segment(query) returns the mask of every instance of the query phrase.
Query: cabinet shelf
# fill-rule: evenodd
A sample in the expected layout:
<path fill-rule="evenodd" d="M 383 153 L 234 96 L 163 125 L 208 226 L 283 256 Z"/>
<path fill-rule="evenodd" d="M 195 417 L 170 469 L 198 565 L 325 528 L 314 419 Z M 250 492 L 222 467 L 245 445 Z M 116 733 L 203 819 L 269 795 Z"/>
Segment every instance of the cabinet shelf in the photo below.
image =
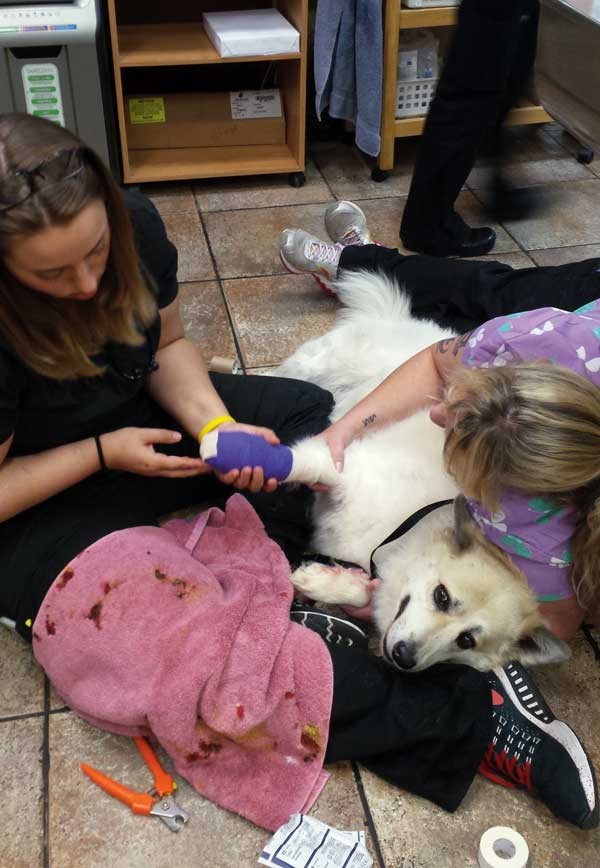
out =
<path fill-rule="evenodd" d="M 303 182 L 305 165 L 305 121 L 308 15 L 308 0 L 261 0 L 255 4 L 261 7 L 276 7 L 300 35 L 300 51 L 241 57 L 220 57 L 208 37 L 201 22 L 202 14 L 219 6 L 226 9 L 250 8 L 257 0 L 224 0 L 220 5 L 212 0 L 174 0 L 148 7 L 147 0 L 107 0 L 122 163 L 122 181 L 127 184 L 267 174 L 290 173 L 290 183 Z M 183 115 L 183 123 L 187 125 L 186 141 L 191 144 L 208 143 L 202 147 L 162 147 L 165 143 L 177 145 L 180 140 L 177 136 L 155 135 L 150 124 L 142 138 L 129 134 L 128 101 L 131 97 L 163 100 L 162 113 L 147 123 L 179 123 L 181 119 L 173 111 L 173 96 L 192 93 L 201 102 L 204 94 L 261 88 L 264 75 L 260 63 L 266 66 L 274 62 L 273 77 L 280 92 L 285 120 L 285 141 L 280 134 L 261 138 L 273 144 L 212 146 L 212 139 L 195 134 L 194 123 L 201 124 L 202 113 Z M 230 141 L 228 136 L 214 138 L 214 143 Z"/>
<path fill-rule="evenodd" d="M 201 23 L 197 22 L 148 24 L 140 25 L 122 25 L 118 27 L 118 58 L 120 67 L 142 67 L 257 62 L 276 60 L 300 59 L 301 52 L 241 57 L 221 57 L 210 41 Z"/>
<path fill-rule="evenodd" d="M 296 171 L 301 168 L 289 147 L 285 144 L 237 147 L 176 148 L 140 150 L 129 150 L 129 180 L 134 183 L 156 182 L 168 178 L 174 180 L 250 175 L 266 173 L 282 173 Z"/>
<path fill-rule="evenodd" d="M 452 6 L 448 7 L 442 7 L 418 9 L 400 9 L 399 18 L 400 29 L 408 29 L 454 25 L 457 21 L 458 11 L 458 6 Z"/>
<path fill-rule="evenodd" d="M 524 103 L 509 111 L 504 123 L 510 126 L 522 124 L 533 124 L 551 122 L 552 120 L 543 107 L 532 103 Z M 401 138 L 410 136 L 421 135 L 424 127 L 425 119 L 424 115 L 410 118 L 395 119 L 394 128 L 394 138 Z"/>

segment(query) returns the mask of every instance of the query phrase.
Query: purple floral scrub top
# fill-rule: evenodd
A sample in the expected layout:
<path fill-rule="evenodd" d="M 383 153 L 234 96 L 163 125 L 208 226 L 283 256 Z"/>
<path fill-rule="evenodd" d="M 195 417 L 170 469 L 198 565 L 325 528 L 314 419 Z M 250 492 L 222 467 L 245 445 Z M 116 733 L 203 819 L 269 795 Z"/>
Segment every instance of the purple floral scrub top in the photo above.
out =
<path fill-rule="evenodd" d="M 584 306 L 572 313 L 553 308 L 544 308 L 492 319 L 472 333 L 463 351 L 463 364 L 470 367 L 496 367 L 518 362 L 549 360 L 584 376 L 600 387 L 600 300 Z M 505 492 L 498 512 L 489 513 L 477 501 L 469 500 L 471 514 L 488 539 L 508 553 L 524 574 L 540 602 L 557 601 L 574 595 L 571 580 L 571 542 L 577 523 L 576 510 L 556 506 L 549 497 L 527 495 L 513 490 Z"/>

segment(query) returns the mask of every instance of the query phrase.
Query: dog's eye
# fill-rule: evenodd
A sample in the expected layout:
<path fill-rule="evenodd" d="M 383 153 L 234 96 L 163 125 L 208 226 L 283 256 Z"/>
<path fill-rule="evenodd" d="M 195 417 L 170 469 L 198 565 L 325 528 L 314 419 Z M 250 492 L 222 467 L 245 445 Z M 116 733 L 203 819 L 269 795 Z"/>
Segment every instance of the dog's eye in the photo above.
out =
<path fill-rule="evenodd" d="M 476 647 L 476 641 L 472 633 L 468 632 L 463 632 L 457 636 L 456 643 L 460 649 L 466 650 L 472 648 Z"/>
<path fill-rule="evenodd" d="M 443 584 L 439 584 L 434 590 L 433 595 L 434 603 L 438 609 L 444 612 L 448 611 L 450 604 L 450 597 L 447 590 Z"/>

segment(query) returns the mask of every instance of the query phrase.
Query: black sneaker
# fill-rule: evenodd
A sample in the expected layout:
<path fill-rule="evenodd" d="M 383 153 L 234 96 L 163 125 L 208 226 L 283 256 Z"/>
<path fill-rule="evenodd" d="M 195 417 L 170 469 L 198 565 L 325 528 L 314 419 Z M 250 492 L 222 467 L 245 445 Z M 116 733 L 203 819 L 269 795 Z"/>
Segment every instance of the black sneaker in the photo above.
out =
<path fill-rule="evenodd" d="M 599 821 L 598 792 L 594 769 L 580 740 L 568 725 L 555 717 L 527 670 L 515 662 L 489 673 L 496 731 L 478 771 L 488 778 L 502 786 L 526 789 L 543 801 L 555 815 L 570 822 L 583 829 L 597 828 Z"/>
<path fill-rule="evenodd" d="M 307 604 L 294 600 L 290 613 L 290 619 L 316 632 L 329 644 L 368 649 L 368 638 L 366 633 L 357 625 L 351 621 L 314 608 Z"/>

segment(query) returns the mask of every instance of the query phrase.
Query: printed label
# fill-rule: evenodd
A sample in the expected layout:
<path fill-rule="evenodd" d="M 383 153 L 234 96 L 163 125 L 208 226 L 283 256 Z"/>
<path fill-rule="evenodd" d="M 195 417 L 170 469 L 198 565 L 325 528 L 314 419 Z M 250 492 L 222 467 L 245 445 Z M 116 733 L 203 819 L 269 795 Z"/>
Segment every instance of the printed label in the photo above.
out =
<path fill-rule="evenodd" d="M 42 64 L 24 64 L 21 71 L 26 103 L 27 112 L 33 115 L 51 120 L 61 125 L 65 125 L 63 106 L 58 68 L 55 64 L 49 63 Z"/>
<path fill-rule="evenodd" d="M 129 108 L 130 122 L 132 125 L 141 124 L 151 124 L 166 123 L 166 117 L 164 99 L 161 97 L 133 98 L 129 99 Z"/>
<path fill-rule="evenodd" d="M 282 116 L 282 109 L 280 93 L 278 89 L 266 90 L 234 92 L 230 93 L 232 119 L 236 120 L 256 118 L 276 118 Z"/>
<path fill-rule="evenodd" d="M 403 81 L 417 79 L 418 59 L 418 50 L 411 50 L 405 51 L 401 50 L 398 55 L 398 80 Z"/>

